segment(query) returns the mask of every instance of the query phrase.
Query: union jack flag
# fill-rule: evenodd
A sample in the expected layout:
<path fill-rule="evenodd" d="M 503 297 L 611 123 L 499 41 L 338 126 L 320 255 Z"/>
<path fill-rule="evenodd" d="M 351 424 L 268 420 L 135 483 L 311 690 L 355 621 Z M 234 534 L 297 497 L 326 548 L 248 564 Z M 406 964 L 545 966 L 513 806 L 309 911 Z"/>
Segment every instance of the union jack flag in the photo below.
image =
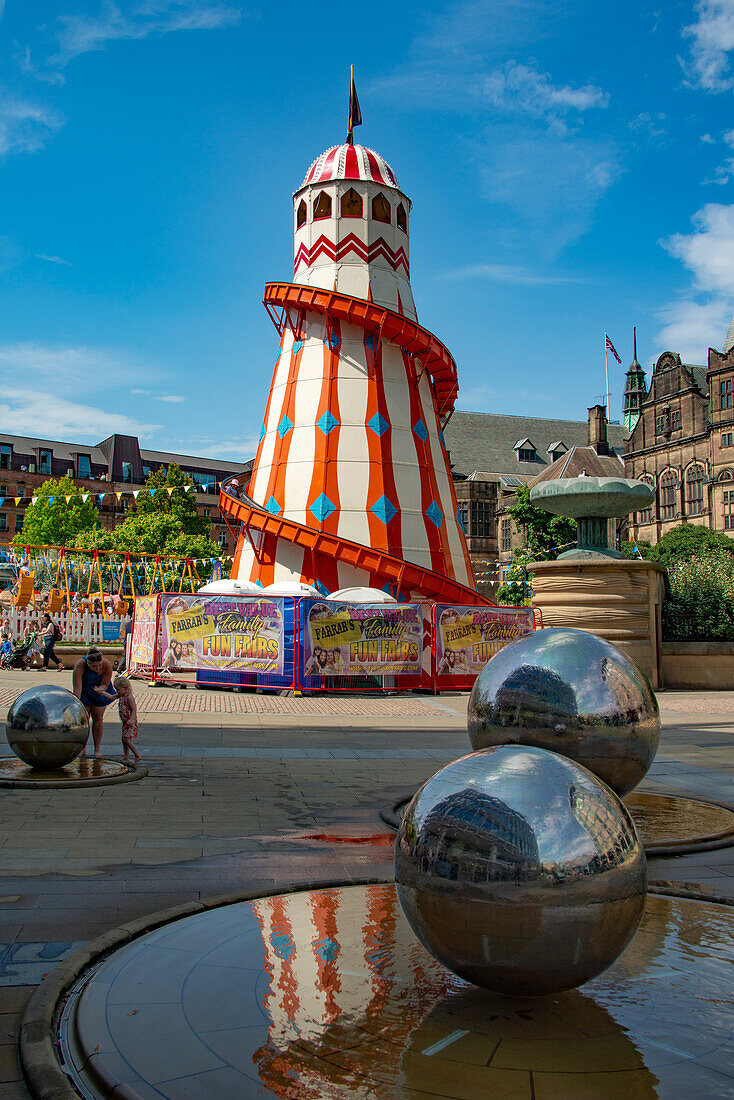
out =
<path fill-rule="evenodd" d="M 616 359 L 617 363 L 621 365 L 621 359 L 608 335 L 607 335 L 605 331 L 605 344 L 607 349 L 611 352 L 615 359 Z"/>

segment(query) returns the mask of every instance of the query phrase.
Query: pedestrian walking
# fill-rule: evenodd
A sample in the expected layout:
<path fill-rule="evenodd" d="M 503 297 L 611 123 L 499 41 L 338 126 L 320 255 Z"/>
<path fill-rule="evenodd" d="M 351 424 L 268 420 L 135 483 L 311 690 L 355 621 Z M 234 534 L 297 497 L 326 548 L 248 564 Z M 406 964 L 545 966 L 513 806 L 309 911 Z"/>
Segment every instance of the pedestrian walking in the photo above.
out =
<path fill-rule="evenodd" d="M 43 627 L 41 632 L 43 639 L 44 646 L 43 657 L 43 670 L 48 670 L 49 664 L 51 660 L 55 663 L 57 671 L 63 670 L 63 664 L 55 651 L 55 644 L 61 637 L 61 630 L 48 613 L 45 613 L 43 617 Z"/>

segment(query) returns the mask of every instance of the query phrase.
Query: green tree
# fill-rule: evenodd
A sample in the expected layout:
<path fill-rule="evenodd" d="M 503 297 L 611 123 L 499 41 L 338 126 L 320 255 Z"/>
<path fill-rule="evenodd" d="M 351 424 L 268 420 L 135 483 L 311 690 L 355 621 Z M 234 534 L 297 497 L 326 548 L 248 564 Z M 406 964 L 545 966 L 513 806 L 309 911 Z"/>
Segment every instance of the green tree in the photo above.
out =
<path fill-rule="evenodd" d="M 523 546 L 533 553 L 534 560 L 555 560 L 563 548 L 576 541 L 576 519 L 553 515 L 532 504 L 530 500 L 530 486 L 522 485 L 517 489 L 514 502 L 507 510 L 512 519 L 517 530 L 523 537 Z"/>
<path fill-rule="evenodd" d="M 515 550 L 506 575 L 503 582 L 498 588 L 496 596 L 498 603 L 514 606 L 523 606 L 530 592 L 530 585 L 532 581 L 532 574 L 528 572 L 528 567 L 531 561 L 540 559 L 531 556 L 527 550 Z"/>
<path fill-rule="evenodd" d="M 693 556 L 716 550 L 734 555 L 734 540 L 723 534 L 697 524 L 681 524 L 668 531 L 644 556 L 650 560 L 655 561 L 669 569 L 681 562 L 685 562 Z"/>
<path fill-rule="evenodd" d="M 193 480 L 173 461 L 166 470 L 161 469 L 149 475 L 136 500 L 136 516 L 171 516 L 175 518 L 181 531 L 190 536 L 208 536 L 211 531 L 211 523 L 204 517 L 198 515 L 196 505 L 195 493 L 186 490 L 188 486 L 194 486 Z M 152 496 L 150 490 L 155 490 Z"/>
<path fill-rule="evenodd" d="M 57 479 L 49 479 L 37 488 L 35 495 L 36 501 L 28 506 L 25 513 L 23 530 L 14 537 L 13 542 L 18 548 L 25 545 L 68 546 L 80 545 L 79 537 L 99 527 L 98 511 L 90 496 L 86 502 L 82 500 L 82 493 L 68 476 Z"/>

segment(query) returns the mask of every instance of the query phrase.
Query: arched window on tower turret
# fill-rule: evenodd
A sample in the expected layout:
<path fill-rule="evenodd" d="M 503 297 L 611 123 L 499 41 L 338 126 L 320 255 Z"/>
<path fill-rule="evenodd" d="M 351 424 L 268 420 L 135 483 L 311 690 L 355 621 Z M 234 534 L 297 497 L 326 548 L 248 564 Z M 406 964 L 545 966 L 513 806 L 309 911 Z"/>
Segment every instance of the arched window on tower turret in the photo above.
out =
<path fill-rule="evenodd" d="M 341 216 L 346 217 L 356 217 L 361 218 L 363 213 L 363 202 L 362 198 L 354 188 L 350 188 L 341 196 Z"/>
<path fill-rule="evenodd" d="M 307 206 L 305 200 L 302 199 L 297 209 L 297 228 L 301 227 L 306 223 L 307 217 Z"/>
<path fill-rule="evenodd" d="M 390 224 L 391 220 L 391 207 L 384 194 L 380 192 L 372 199 L 372 216 L 373 220 L 385 223 Z"/>
<path fill-rule="evenodd" d="M 332 208 L 331 196 L 326 191 L 321 191 L 316 198 L 314 205 L 314 219 L 318 219 L 330 217 Z"/>
<path fill-rule="evenodd" d="M 407 215 L 404 206 L 401 201 L 398 206 L 396 212 L 396 223 L 398 228 L 407 234 Z"/>

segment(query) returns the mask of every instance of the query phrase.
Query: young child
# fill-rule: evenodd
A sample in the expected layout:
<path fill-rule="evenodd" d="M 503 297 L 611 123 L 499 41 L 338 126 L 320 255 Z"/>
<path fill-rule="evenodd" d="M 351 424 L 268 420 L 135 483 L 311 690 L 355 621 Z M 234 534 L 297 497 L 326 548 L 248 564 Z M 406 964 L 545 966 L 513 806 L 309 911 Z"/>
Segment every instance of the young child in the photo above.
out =
<path fill-rule="evenodd" d="M 122 727 L 121 735 L 122 739 L 124 760 L 128 762 L 131 751 L 135 761 L 139 761 L 141 757 L 135 745 L 135 740 L 138 734 L 137 707 L 130 680 L 124 675 L 117 675 L 114 680 L 114 689 L 119 697 L 118 706 Z"/>

